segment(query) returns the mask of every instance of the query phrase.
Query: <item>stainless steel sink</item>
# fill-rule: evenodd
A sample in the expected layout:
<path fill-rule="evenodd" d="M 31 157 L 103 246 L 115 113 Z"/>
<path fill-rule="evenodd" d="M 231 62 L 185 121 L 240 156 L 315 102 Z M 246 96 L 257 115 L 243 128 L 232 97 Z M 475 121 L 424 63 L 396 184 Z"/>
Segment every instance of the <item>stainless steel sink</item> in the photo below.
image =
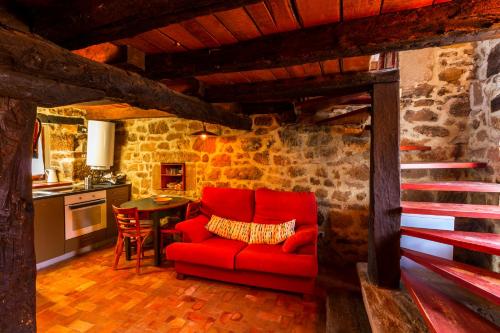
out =
<path fill-rule="evenodd" d="M 58 192 L 44 191 L 33 191 L 32 196 L 33 194 L 33 198 L 36 198 L 46 196 L 52 195 Z"/>

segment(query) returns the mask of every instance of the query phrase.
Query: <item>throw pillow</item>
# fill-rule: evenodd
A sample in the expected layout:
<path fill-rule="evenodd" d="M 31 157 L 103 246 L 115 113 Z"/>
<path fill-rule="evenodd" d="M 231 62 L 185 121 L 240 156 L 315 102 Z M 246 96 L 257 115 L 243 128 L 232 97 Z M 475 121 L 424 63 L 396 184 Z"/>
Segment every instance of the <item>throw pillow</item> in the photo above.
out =
<path fill-rule="evenodd" d="M 214 215 L 213 214 L 206 226 L 207 230 L 221 237 L 229 239 L 239 240 L 248 243 L 250 235 L 250 223 L 236 221 L 224 218 Z"/>
<path fill-rule="evenodd" d="M 300 230 L 290 237 L 285 241 L 282 247 L 283 252 L 288 253 L 292 253 L 296 252 L 296 250 L 302 246 L 312 244 L 316 237 L 316 230 L 312 229 L 307 229 L 305 230 Z"/>
<path fill-rule="evenodd" d="M 295 225 L 296 219 L 280 224 L 267 224 L 251 223 L 251 228 L 249 244 L 277 244 L 282 242 L 294 234 Z"/>

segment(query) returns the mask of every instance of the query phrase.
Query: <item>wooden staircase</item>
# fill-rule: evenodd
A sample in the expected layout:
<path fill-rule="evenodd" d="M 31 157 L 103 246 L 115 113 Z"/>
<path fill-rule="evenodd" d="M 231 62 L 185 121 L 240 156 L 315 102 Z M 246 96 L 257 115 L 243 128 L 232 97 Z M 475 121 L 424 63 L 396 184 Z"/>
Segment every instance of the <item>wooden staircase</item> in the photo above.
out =
<path fill-rule="evenodd" d="M 401 278 L 404 285 L 410 294 L 431 332 L 500 332 L 500 327 L 447 294 L 442 292 L 438 287 L 432 285 L 431 281 L 411 272 L 411 265 L 405 264 L 409 258 L 409 263 L 420 265 L 444 278 L 452 281 L 459 287 L 471 292 L 485 300 L 496 305 L 500 305 L 500 274 L 473 266 L 408 249 L 401 248 L 401 257 L 406 258 L 401 264 Z M 410 227 L 401 227 L 401 235 L 413 237 L 451 245 L 474 251 L 495 255 L 500 255 L 500 234 L 429 229 Z M 448 216 L 485 219 L 500 219 L 500 206 L 444 203 L 403 201 L 401 205 L 402 213 L 412 214 Z M 494 193 L 500 193 L 500 184 L 466 181 L 448 181 L 444 182 L 410 182 L 401 184 L 401 190 L 424 191 L 448 191 Z M 414 162 L 410 163 L 401 163 L 401 170 L 420 169 L 470 169 L 485 168 L 488 164 L 481 162 Z M 400 150 L 405 152 L 431 150 L 426 146 L 402 146 Z"/>

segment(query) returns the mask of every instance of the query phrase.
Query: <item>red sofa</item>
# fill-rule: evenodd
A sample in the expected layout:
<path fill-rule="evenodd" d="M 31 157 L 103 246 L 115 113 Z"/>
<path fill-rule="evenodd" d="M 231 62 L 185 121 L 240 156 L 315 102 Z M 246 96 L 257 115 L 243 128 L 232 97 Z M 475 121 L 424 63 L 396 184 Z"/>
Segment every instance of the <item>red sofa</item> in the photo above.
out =
<path fill-rule="evenodd" d="M 174 261 L 177 274 L 197 276 L 236 283 L 308 294 L 313 292 L 318 269 L 317 260 L 317 206 L 314 194 L 306 192 L 283 192 L 264 189 L 253 190 L 205 187 L 203 191 L 201 201 L 189 207 L 188 211 L 198 210 L 199 215 L 177 224 L 176 229 L 182 232 L 184 241 L 171 244 L 165 248 L 167 259 Z M 273 245 L 261 244 L 250 244 L 240 241 L 221 238 L 209 232 L 205 227 L 212 214 L 239 221 L 270 224 L 285 222 L 296 218 L 296 232 L 303 231 L 314 232 L 314 241 L 300 247 L 293 253 L 285 253 L 282 248 L 282 244 Z"/>

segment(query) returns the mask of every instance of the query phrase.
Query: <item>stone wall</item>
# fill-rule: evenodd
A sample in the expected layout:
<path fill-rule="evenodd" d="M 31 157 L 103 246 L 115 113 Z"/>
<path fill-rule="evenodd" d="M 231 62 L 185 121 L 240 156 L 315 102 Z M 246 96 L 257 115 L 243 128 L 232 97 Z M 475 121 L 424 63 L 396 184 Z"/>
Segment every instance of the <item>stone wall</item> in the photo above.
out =
<path fill-rule="evenodd" d="M 213 186 L 255 189 L 261 187 L 291 191 L 314 191 L 319 205 L 319 221 L 323 234 L 322 247 L 328 249 L 320 253 L 334 261 L 355 261 L 366 256 L 369 165 L 369 132 L 357 136 L 344 134 L 342 128 L 308 125 L 294 125 L 280 126 L 274 116 L 253 116 L 253 130 L 248 132 L 208 126 L 210 131 L 221 132 L 221 136 L 204 140 L 187 134 L 200 129 L 202 123 L 174 118 L 131 120 L 120 123 L 117 128 L 117 143 L 121 146 L 116 163 L 118 169 L 126 173 L 133 186 L 133 196 L 139 197 L 160 193 L 180 193 L 159 190 L 159 162 L 187 162 L 187 190 L 184 194 L 198 198 L 203 186 Z"/>
<path fill-rule="evenodd" d="M 421 50 L 400 52 L 401 84 L 402 93 L 401 100 L 401 138 L 402 144 L 414 144 L 431 146 L 433 150 L 421 152 L 402 152 L 401 161 L 454 161 L 466 159 L 466 149 L 469 138 L 465 132 L 470 112 L 469 97 L 470 84 L 473 78 L 474 44 L 464 44 L 442 48 L 432 48 Z M 463 172 L 459 170 L 403 170 L 402 175 L 402 181 L 457 180 L 463 177 Z M 402 193 L 403 200 L 454 202 L 464 202 L 466 196 L 461 193 L 406 191 Z"/>
<path fill-rule="evenodd" d="M 488 162 L 489 167 L 478 172 L 467 172 L 466 177 L 470 180 L 477 180 L 498 183 L 500 179 L 500 110 L 495 108 L 495 100 L 500 100 L 500 40 L 494 40 L 477 43 L 474 53 L 475 62 L 473 77 L 471 84 L 471 109 L 465 134 L 468 138 L 467 155 L 470 159 Z M 459 250 L 455 252 L 458 258 L 471 263 L 489 267 L 500 273 L 500 258 L 496 256 L 483 255 L 467 251 Z M 468 220 L 462 219 L 456 224 L 460 230 L 500 233 L 500 224 L 498 220 Z M 469 193 L 467 199 L 467 203 L 499 205 L 499 194 Z"/>
<path fill-rule="evenodd" d="M 251 133 L 212 126 L 207 129 L 220 133 L 220 137 L 204 140 L 187 135 L 201 128 L 201 123 L 173 118 L 133 120 L 118 123 L 117 131 L 116 169 L 125 172 L 133 185 L 133 196 L 138 197 L 165 192 L 159 189 L 159 162 L 187 162 L 187 190 L 184 194 L 198 198 L 202 187 L 207 185 L 252 188 L 264 187 L 293 191 L 314 191 L 319 204 L 319 220 L 323 234 L 320 244 L 321 261 L 342 263 L 366 260 L 367 245 L 369 161 L 369 132 L 348 135 L 343 127 L 307 125 L 280 125 L 274 116 L 253 116 L 254 126 Z M 403 153 L 402 161 L 452 161 L 473 158 L 471 147 L 476 147 L 476 139 L 488 146 L 495 147 L 494 139 L 483 139 L 481 117 L 470 105 L 470 92 L 478 80 L 475 65 L 480 59 L 482 47 L 482 43 L 404 52 L 400 54 L 401 66 L 401 130 L 402 144 L 422 144 L 432 146 L 432 151 Z M 469 175 L 457 170 L 403 171 L 403 180 L 453 180 L 466 179 Z M 408 200 L 454 202 L 467 202 L 467 193 L 445 193 L 405 192 L 402 197 Z M 481 173 L 474 173 L 470 177 L 480 177 Z M 481 84 L 481 89 L 487 89 L 485 82 Z M 493 171 L 488 169 L 487 174 L 491 176 Z M 484 106 L 489 102 L 483 98 Z"/>
<path fill-rule="evenodd" d="M 45 139 L 45 149 L 49 154 L 43 154 L 47 157 L 45 161 L 45 168 L 55 168 L 58 172 L 59 181 L 80 181 L 90 172 L 86 164 L 86 154 L 87 134 L 81 131 L 81 126 L 77 125 L 59 124 L 43 124 L 44 137 Z M 86 111 L 71 107 L 60 107 L 58 108 L 38 108 L 37 113 L 42 114 L 68 117 L 81 118 L 85 119 Z"/>

